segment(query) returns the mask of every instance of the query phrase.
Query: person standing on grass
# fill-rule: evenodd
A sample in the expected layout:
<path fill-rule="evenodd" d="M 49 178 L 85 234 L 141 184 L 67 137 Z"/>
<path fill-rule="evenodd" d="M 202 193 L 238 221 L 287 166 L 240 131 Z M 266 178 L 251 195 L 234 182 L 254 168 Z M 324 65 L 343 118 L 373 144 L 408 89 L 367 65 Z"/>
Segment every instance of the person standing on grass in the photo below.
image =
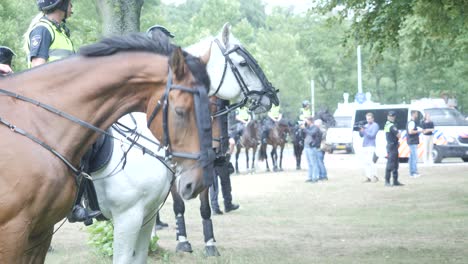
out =
<path fill-rule="evenodd" d="M 418 172 L 417 166 L 418 158 L 418 150 L 417 150 L 419 143 L 419 135 L 422 130 L 418 125 L 418 120 L 419 112 L 415 110 L 411 110 L 411 120 L 407 124 L 407 136 L 408 134 L 407 142 L 410 149 L 409 166 L 410 177 L 416 178 L 421 176 Z"/>
<path fill-rule="evenodd" d="M 314 121 L 315 126 L 317 126 L 322 134 L 320 146 L 320 148 L 317 154 L 318 154 L 318 158 L 319 176 L 319 180 L 324 181 L 328 181 L 327 170 L 324 163 L 324 158 L 327 147 L 326 144 L 326 140 L 327 128 L 323 125 L 323 121 L 320 119 L 318 119 Z"/>
<path fill-rule="evenodd" d="M 366 118 L 367 124 L 359 130 L 359 134 L 363 139 L 362 160 L 364 164 L 364 168 L 366 179 L 364 182 L 372 182 L 372 177 L 376 183 L 378 180 L 376 168 L 376 164 L 374 162 L 374 156 L 376 145 L 376 136 L 379 130 L 379 125 L 374 121 L 374 117 L 373 113 L 366 113 Z"/>
<path fill-rule="evenodd" d="M 423 141 L 424 149 L 423 160 L 426 165 L 430 165 L 433 164 L 433 157 L 432 153 L 433 149 L 433 140 L 434 124 L 430 118 L 430 114 L 426 112 L 425 115 L 424 121 L 423 121 L 421 126 L 423 130 L 422 133 L 423 133 L 424 143 Z"/>
<path fill-rule="evenodd" d="M 384 130 L 386 134 L 387 147 L 387 160 L 385 178 L 385 186 L 391 186 L 390 181 L 391 174 L 393 174 L 393 186 L 401 186 L 405 185 L 398 181 L 398 172 L 399 164 L 398 155 L 399 139 L 401 135 L 398 129 L 395 124 L 396 115 L 396 111 L 389 111 L 387 118 L 387 121 L 385 125 Z"/>
<path fill-rule="evenodd" d="M 305 121 L 305 126 L 304 131 L 305 135 L 304 143 L 304 147 L 309 167 L 308 173 L 308 177 L 306 182 L 311 182 L 313 183 L 319 181 L 319 176 L 318 153 L 320 150 L 320 146 L 322 138 L 322 134 L 319 128 L 314 125 L 314 121 L 313 117 L 308 117 Z"/>

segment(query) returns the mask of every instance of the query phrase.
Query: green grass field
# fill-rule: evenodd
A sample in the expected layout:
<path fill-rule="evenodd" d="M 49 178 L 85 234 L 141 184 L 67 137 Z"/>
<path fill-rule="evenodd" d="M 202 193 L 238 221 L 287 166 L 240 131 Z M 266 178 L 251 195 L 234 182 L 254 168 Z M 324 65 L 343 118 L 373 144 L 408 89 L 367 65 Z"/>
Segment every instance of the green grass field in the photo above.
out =
<path fill-rule="evenodd" d="M 213 216 L 214 231 L 221 257 L 207 258 L 203 256 L 203 235 L 198 200 L 188 202 L 186 206 L 186 219 L 188 236 L 194 250 L 192 254 L 174 254 L 176 243 L 171 199 L 169 198 L 161 214 L 164 221 L 169 222 L 170 228 L 158 231 L 160 250 L 150 256 L 148 263 L 341 263 L 468 263 L 468 164 L 461 163 L 428 167 L 420 166 L 421 178 L 409 179 L 406 164 L 400 167 L 401 181 L 406 185 L 402 187 L 384 187 L 383 181 L 376 183 L 363 183 L 361 168 L 350 169 L 356 160 L 344 161 L 342 157 L 334 154 L 327 158 L 330 181 L 314 184 L 304 182 L 306 171 L 289 170 L 279 173 L 260 173 L 232 177 L 234 200 L 242 206 L 239 210 L 219 216 Z M 67 223 L 54 237 L 53 244 L 55 251 L 48 255 L 46 263 L 111 263 L 111 259 L 96 255 L 86 244 L 87 234 L 80 225 Z M 383 175 L 383 164 L 379 164 L 379 174 Z"/>

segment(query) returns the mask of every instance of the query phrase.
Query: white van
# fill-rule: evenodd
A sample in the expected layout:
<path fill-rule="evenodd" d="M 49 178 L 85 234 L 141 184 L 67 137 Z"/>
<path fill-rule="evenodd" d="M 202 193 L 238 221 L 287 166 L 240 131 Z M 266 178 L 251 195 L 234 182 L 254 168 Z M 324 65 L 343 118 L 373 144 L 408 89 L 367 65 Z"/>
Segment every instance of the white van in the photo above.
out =
<path fill-rule="evenodd" d="M 336 123 L 334 127 L 330 127 L 327 131 L 326 142 L 329 153 L 333 153 L 333 151 L 338 150 L 346 150 L 347 153 L 354 153 L 352 141 L 353 137 L 353 116 L 355 108 L 355 103 L 344 103 L 346 104 L 339 103 L 337 109 L 333 115 Z"/>
<path fill-rule="evenodd" d="M 409 148 L 407 141 L 406 125 L 410 117 L 412 109 L 419 111 L 419 119 L 422 120 L 424 113 L 428 111 L 435 126 L 434 137 L 434 145 L 433 154 L 434 162 L 440 163 L 443 158 L 452 157 L 460 157 L 463 161 L 468 162 L 468 123 L 461 114 L 455 109 L 446 106 L 442 99 L 425 99 L 423 100 L 413 101 L 412 104 L 382 105 L 371 107 L 361 107 L 356 109 L 353 119 L 354 124 L 364 121 L 366 113 L 370 112 L 374 114 L 375 121 L 380 127 L 376 140 L 376 155 L 381 158 L 386 157 L 386 143 L 385 134 L 383 131 L 387 118 L 388 111 L 392 110 L 397 112 L 396 124 L 402 135 L 400 139 L 399 154 L 401 161 L 406 161 L 409 157 Z M 362 147 L 362 139 L 359 135 L 359 131 L 353 131 L 353 147 L 358 152 Z M 418 147 L 418 154 L 421 159 L 423 154 L 422 137 L 420 133 L 420 143 Z"/>

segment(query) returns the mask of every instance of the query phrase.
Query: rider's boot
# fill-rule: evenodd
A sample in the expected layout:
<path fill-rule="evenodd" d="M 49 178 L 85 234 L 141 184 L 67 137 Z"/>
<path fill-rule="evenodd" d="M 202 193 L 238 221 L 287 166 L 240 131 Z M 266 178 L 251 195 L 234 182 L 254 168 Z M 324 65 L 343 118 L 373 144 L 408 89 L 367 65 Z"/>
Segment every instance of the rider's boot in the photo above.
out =
<path fill-rule="evenodd" d="M 76 204 L 73 208 L 72 212 L 67 216 L 68 219 L 70 223 L 79 222 L 84 222 L 85 225 L 90 225 L 94 222 L 93 221 L 92 219 L 101 215 L 102 213 L 99 211 L 88 210 L 79 204 Z"/>

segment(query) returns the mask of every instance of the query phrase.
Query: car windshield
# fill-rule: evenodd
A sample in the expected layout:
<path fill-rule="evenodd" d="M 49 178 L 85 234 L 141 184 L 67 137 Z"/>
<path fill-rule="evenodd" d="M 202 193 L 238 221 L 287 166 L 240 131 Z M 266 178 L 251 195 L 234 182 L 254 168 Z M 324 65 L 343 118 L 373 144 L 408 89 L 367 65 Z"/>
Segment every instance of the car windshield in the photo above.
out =
<path fill-rule="evenodd" d="M 351 128 L 352 126 L 352 117 L 350 116 L 334 116 L 336 123 L 335 127 L 338 128 Z"/>
<path fill-rule="evenodd" d="M 464 118 L 462 114 L 455 109 L 449 108 L 433 108 L 431 109 L 425 109 L 425 112 L 429 113 L 433 122 L 435 126 L 466 126 L 468 125 L 468 121 Z"/>

